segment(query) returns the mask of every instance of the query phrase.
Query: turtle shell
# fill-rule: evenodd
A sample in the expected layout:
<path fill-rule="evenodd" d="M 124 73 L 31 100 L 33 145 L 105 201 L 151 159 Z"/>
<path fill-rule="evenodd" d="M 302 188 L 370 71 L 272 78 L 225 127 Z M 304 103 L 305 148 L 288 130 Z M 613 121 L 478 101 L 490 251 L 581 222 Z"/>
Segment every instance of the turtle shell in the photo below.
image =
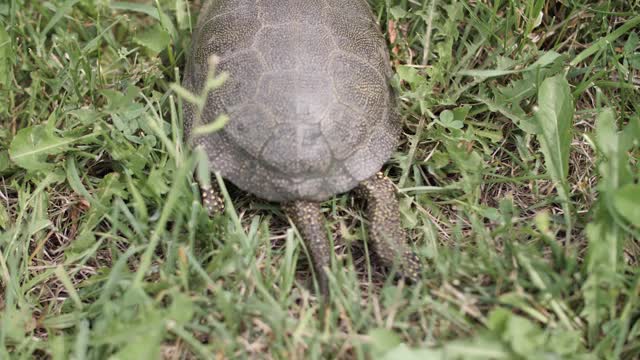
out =
<path fill-rule="evenodd" d="M 240 188 L 267 200 L 276 201 L 306 200 L 319 201 L 352 189 L 361 181 L 375 174 L 390 156 L 397 144 L 400 126 L 395 107 L 395 96 L 389 82 L 392 73 L 386 44 L 366 0 L 212 0 L 203 7 L 194 33 L 183 84 L 189 90 L 200 93 L 207 78 L 209 59 L 214 54 L 218 59 L 216 72 L 227 72 L 229 77 L 223 86 L 210 92 L 201 116 L 197 118 L 194 106 L 185 104 L 185 133 L 189 136 L 193 128 L 215 120 L 221 114 L 227 114 L 230 120 L 221 131 L 191 137 L 192 145 L 202 147 L 208 155 L 211 167 Z"/>

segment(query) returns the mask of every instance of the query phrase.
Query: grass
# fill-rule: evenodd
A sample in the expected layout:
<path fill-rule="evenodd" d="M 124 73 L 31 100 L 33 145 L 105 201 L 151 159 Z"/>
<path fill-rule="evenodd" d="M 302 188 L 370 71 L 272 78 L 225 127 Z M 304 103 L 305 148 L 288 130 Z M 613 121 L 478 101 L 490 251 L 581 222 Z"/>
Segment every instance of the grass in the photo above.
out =
<path fill-rule="evenodd" d="M 425 264 L 424 281 L 411 286 L 386 279 L 384 271 L 369 260 L 362 205 L 343 194 L 326 202 L 327 231 L 334 235 L 333 297 L 324 309 L 314 298 L 304 247 L 279 207 L 228 186 L 230 206 L 225 215 L 209 220 L 198 200 L 198 190 L 192 175 L 200 159 L 183 146 L 181 100 L 172 89 L 183 67 L 194 15 L 183 1 L 9 0 L 0 3 L 0 318 L 0 358 L 102 359 L 279 358 L 480 359 L 636 359 L 640 357 L 640 228 L 638 171 L 640 58 L 638 2 L 617 0 L 506 1 L 464 0 L 380 0 L 371 2 L 390 44 L 404 123 L 402 144 L 384 169 L 400 189 L 403 223 Z"/>

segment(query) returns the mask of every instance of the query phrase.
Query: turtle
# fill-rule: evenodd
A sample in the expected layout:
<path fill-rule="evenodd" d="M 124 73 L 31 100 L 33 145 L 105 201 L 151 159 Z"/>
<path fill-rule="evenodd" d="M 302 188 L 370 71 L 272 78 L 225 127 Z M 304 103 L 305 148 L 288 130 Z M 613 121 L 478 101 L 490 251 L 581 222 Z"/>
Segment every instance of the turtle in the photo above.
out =
<path fill-rule="evenodd" d="M 367 0 L 211 0 L 203 5 L 194 31 L 183 78 L 183 88 L 196 93 L 202 92 L 207 76 L 211 58 L 216 57 L 216 71 L 229 74 L 224 84 L 206 94 L 205 105 L 198 114 L 194 104 L 184 103 L 184 129 L 191 146 L 201 149 L 207 154 L 210 168 L 239 188 L 267 201 L 280 203 L 303 239 L 322 295 L 329 295 L 328 274 L 332 250 L 325 229 L 321 203 L 335 196 L 352 190 L 366 202 L 369 221 L 369 239 L 374 253 L 387 267 L 396 266 L 399 275 L 410 280 L 418 279 L 422 267 L 418 256 L 411 249 L 400 221 L 399 205 L 394 184 L 379 171 L 399 144 L 401 121 L 397 107 L 397 96 L 391 84 L 393 73 L 385 40 Z M 203 203 L 212 215 L 224 212 L 224 203 L 217 188 L 205 184 L 201 190 Z M 204 134 L 192 131 L 195 127 L 207 124 L 225 113 L 230 120 L 221 130 Z"/>

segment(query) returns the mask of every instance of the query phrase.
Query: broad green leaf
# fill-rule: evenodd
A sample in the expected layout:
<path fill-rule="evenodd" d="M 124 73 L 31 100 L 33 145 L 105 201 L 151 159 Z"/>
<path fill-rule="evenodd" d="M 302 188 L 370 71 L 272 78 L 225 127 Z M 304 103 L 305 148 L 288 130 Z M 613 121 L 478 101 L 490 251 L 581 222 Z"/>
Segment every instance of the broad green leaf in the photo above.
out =
<path fill-rule="evenodd" d="M 617 190 L 614 195 L 614 206 L 620 215 L 636 227 L 640 227 L 640 185 L 636 184 L 628 184 Z"/>
<path fill-rule="evenodd" d="M 81 178 L 80 173 L 76 160 L 72 155 L 66 159 L 65 166 L 66 164 L 67 181 L 69 185 L 75 192 L 83 197 L 87 200 L 94 206 L 100 206 L 95 201 L 95 200 L 83 184 Z"/>
<path fill-rule="evenodd" d="M 498 112 L 511 120 L 522 130 L 530 134 L 536 134 L 540 132 L 537 122 L 526 115 L 517 103 L 518 100 L 507 100 L 503 98 L 505 97 L 501 95 L 494 100 L 478 96 L 471 96 L 476 100 L 483 103 L 488 106 L 489 110 L 493 112 Z M 512 103 L 510 108 L 508 102 Z"/>
<path fill-rule="evenodd" d="M 504 359 L 504 360 L 517 358 L 512 353 L 508 352 L 504 345 L 496 339 L 485 337 L 481 335 L 469 340 L 453 341 L 444 347 L 444 352 L 442 357 L 423 357 L 420 359 L 438 359 L 447 360 L 451 359 L 462 360 L 485 360 L 490 359 L 495 360 Z"/>
<path fill-rule="evenodd" d="M 548 339 L 547 347 L 555 353 L 560 354 L 567 356 L 571 356 L 583 352 L 581 341 L 582 332 L 578 330 L 570 331 L 565 331 L 561 329 L 557 329 Z"/>
<path fill-rule="evenodd" d="M 8 212 L 6 208 L 2 202 L 0 202 L 0 229 L 5 229 L 9 226 L 10 218 Z"/>
<path fill-rule="evenodd" d="M 150 321 L 148 326 L 140 326 L 137 333 L 131 337 L 131 341 L 127 342 L 121 350 L 117 353 L 108 358 L 111 360 L 125 360 L 129 359 L 152 360 L 160 358 L 161 342 L 164 336 L 165 329 L 163 323 L 159 321 Z"/>
<path fill-rule="evenodd" d="M 628 151 L 631 147 L 636 146 L 640 146 L 640 116 L 637 116 L 630 119 L 628 123 L 622 131 L 620 140 L 623 151 Z"/>
<path fill-rule="evenodd" d="M 486 130 L 484 130 L 476 128 L 473 130 L 475 135 L 479 137 L 483 137 L 488 139 L 495 143 L 502 141 L 504 137 L 501 131 L 493 131 L 485 129 Z"/>
<path fill-rule="evenodd" d="M 397 346 L 401 343 L 401 339 L 392 331 L 388 329 L 380 328 L 375 328 L 370 331 L 368 335 L 370 339 L 370 343 L 372 347 L 374 352 L 378 354 L 382 354 L 388 351 Z"/>
<path fill-rule="evenodd" d="M 52 360 L 61 360 L 69 358 L 69 348 L 65 346 L 65 335 L 61 334 L 57 335 L 52 335 L 49 341 L 47 346 L 52 358 Z"/>
<path fill-rule="evenodd" d="M 622 265 L 622 250 L 624 239 L 623 231 L 615 223 L 614 216 L 618 216 L 621 208 L 628 208 L 628 205 L 617 201 L 619 197 L 618 189 L 631 182 L 631 176 L 626 165 L 628 161 L 623 136 L 619 134 L 614 111 L 609 108 L 605 108 L 598 115 L 596 121 L 595 142 L 599 151 L 599 172 L 601 176 L 598 186 L 600 197 L 594 213 L 594 221 L 588 224 L 585 231 L 588 241 L 588 249 L 586 265 L 586 271 L 588 277 L 582 287 L 585 304 L 581 314 L 587 321 L 589 325 L 588 334 L 590 340 L 595 339 L 601 330 L 602 323 L 606 321 L 609 313 L 617 301 L 618 288 L 621 279 L 617 273 Z"/>
<path fill-rule="evenodd" d="M 498 77 L 518 73 L 523 70 L 511 70 L 489 69 L 484 70 L 482 69 L 469 69 L 458 72 L 458 75 L 470 76 L 480 78 L 485 78 Z"/>
<path fill-rule="evenodd" d="M 5 151 L 0 151 L 0 174 L 9 169 L 12 165 L 12 163 L 9 157 L 8 150 L 3 150 Z M 2 111 L 2 109 L 0 109 L 0 114 Z"/>
<path fill-rule="evenodd" d="M 396 6 L 392 8 L 391 7 L 390 12 L 391 14 L 394 19 L 399 19 L 404 18 L 408 14 L 406 10 L 401 6 Z"/>
<path fill-rule="evenodd" d="M 471 106 L 466 105 L 464 106 L 458 107 L 452 110 L 454 116 L 454 120 L 457 120 L 463 122 L 466 118 L 471 110 Z"/>
<path fill-rule="evenodd" d="M 591 339 L 598 336 L 599 329 L 603 321 L 605 321 L 609 310 L 615 304 L 617 297 L 615 289 L 620 280 L 618 272 L 621 262 L 621 243 L 622 235 L 620 229 L 613 224 L 613 220 L 607 212 L 603 210 L 596 214 L 598 220 L 588 224 L 585 231 L 588 241 L 588 251 L 586 269 L 588 277 L 582 286 L 582 292 L 585 300 L 585 304 L 580 315 L 586 319 L 589 325 L 589 335 Z"/>
<path fill-rule="evenodd" d="M 405 344 L 400 344 L 400 345 L 391 350 L 378 359 L 387 360 L 443 360 L 447 359 L 446 352 L 440 349 L 420 349 L 422 348 L 414 349 L 410 348 Z"/>
<path fill-rule="evenodd" d="M 173 296 L 173 300 L 168 312 L 169 319 L 175 321 L 179 325 L 186 325 L 191 320 L 194 315 L 195 311 L 195 306 L 193 302 L 187 295 L 180 293 L 175 293 Z"/>
<path fill-rule="evenodd" d="M 573 122 L 574 108 L 573 98 L 568 83 L 562 74 L 545 79 L 538 92 L 538 110 L 535 115 L 535 119 L 541 132 L 537 135 L 545 161 L 547 171 L 554 182 L 559 195 L 563 202 L 563 206 L 567 223 L 570 224 L 569 192 L 569 186 L 567 181 L 569 164 L 569 155 L 571 143 L 571 130 Z"/>
<path fill-rule="evenodd" d="M 631 66 L 632 67 L 637 70 L 638 69 L 640 69 L 640 53 L 636 53 L 627 57 L 627 60 Z"/>
<path fill-rule="evenodd" d="M 89 249 L 96 244 L 96 239 L 92 229 L 88 229 L 85 225 L 81 231 L 74 240 L 65 250 L 65 259 L 72 259 L 80 255 L 85 251 Z"/>
<path fill-rule="evenodd" d="M 157 168 L 153 168 L 149 173 L 147 180 L 147 185 L 151 188 L 153 192 L 159 196 L 166 194 L 169 190 L 169 184 L 168 186 L 167 181 L 163 176 L 163 169 Z"/>
<path fill-rule="evenodd" d="M 604 108 L 598 115 L 596 122 L 596 143 L 598 147 L 607 158 L 605 161 L 610 159 L 611 156 L 619 152 L 619 144 L 617 134 L 617 128 L 614 111 L 609 108 Z"/>
<path fill-rule="evenodd" d="M 631 181 L 631 175 L 626 165 L 627 161 L 626 148 L 632 144 L 629 140 L 625 141 L 624 136 L 619 135 L 614 111 L 610 108 L 606 108 L 601 111 L 596 120 L 596 145 L 604 157 L 600 163 L 599 170 L 602 179 L 600 183 L 600 190 L 604 193 L 617 189 Z M 628 141 L 628 145 L 623 143 Z"/>
<path fill-rule="evenodd" d="M 51 168 L 52 164 L 46 161 L 48 156 L 62 153 L 67 150 L 70 144 L 77 140 L 76 138 L 64 138 L 60 137 L 54 133 L 52 128 L 42 125 L 38 125 L 22 129 L 17 133 L 10 145 L 9 152 L 10 158 L 15 164 L 28 170 L 45 170 Z"/>
<path fill-rule="evenodd" d="M 460 119 L 456 119 L 456 115 L 453 111 L 449 110 L 444 110 L 440 115 L 440 121 L 443 126 L 449 128 L 457 129 L 461 129 L 465 126 L 464 125 L 463 121 Z"/>
<path fill-rule="evenodd" d="M 0 23 L 0 87 L 6 86 L 10 83 L 12 67 L 11 66 L 11 55 L 12 53 L 10 37 L 4 28 L 4 24 Z M 4 105 L 0 105 L 0 111 L 4 110 L 3 109 Z"/>
<path fill-rule="evenodd" d="M 413 89 L 418 87 L 426 81 L 424 77 L 420 73 L 417 68 L 409 66 L 399 66 L 397 69 L 397 73 L 400 79 L 410 84 Z"/>
<path fill-rule="evenodd" d="M 141 106 L 136 102 L 136 98 L 140 97 L 141 91 L 138 87 L 132 85 L 128 85 L 125 91 L 118 91 L 107 89 L 101 90 L 100 92 L 106 99 L 108 103 L 108 110 L 120 112 L 137 110 Z"/>
<path fill-rule="evenodd" d="M 155 19 L 160 21 L 165 30 L 175 37 L 178 34 L 171 20 L 168 15 L 160 11 L 157 4 L 154 0 L 153 4 L 142 4 L 134 2 L 125 2 L 113 2 L 110 4 L 110 8 L 116 10 L 120 10 L 136 12 L 145 14 Z"/>
<path fill-rule="evenodd" d="M 543 67 L 551 64 L 557 59 L 562 56 L 562 55 L 554 51 L 548 51 L 543 54 L 537 61 L 527 68 L 527 70 L 532 70 L 536 68 L 541 66 Z"/>
<path fill-rule="evenodd" d="M 628 55 L 636 53 L 635 52 L 635 50 L 640 42 L 638 35 L 635 31 L 631 31 L 629 35 L 625 44 L 624 49 L 624 53 Z"/>
<path fill-rule="evenodd" d="M 69 12 L 72 10 L 73 6 L 74 6 L 81 0 L 68 0 L 57 8 L 56 12 L 50 20 L 42 31 L 41 34 L 42 37 L 46 36 L 49 31 Z"/>
<path fill-rule="evenodd" d="M 33 326 L 32 316 L 27 309 L 20 309 L 17 307 L 13 306 L 4 308 L 2 312 L 2 328 L 3 332 L 7 338 L 17 342 L 22 341 L 25 337 L 25 331 Z"/>
<path fill-rule="evenodd" d="M 562 55 L 554 51 L 550 51 L 544 53 L 538 60 L 529 66 L 523 69 L 514 70 L 510 69 L 474 69 L 462 70 L 458 72 L 459 75 L 470 76 L 480 78 L 486 78 L 497 77 L 530 71 L 534 70 L 540 67 L 548 66 Z"/>
<path fill-rule="evenodd" d="M 489 327 L 497 333 L 503 341 L 507 343 L 512 350 L 517 353 L 524 356 L 531 354 L 544 345 L 544 333 L 528 319 L 513 314 L 509 311 L 501 308 L 498 308 L 491 313 L 489 317 Z"/>
<path fill-rule="evenodd" d="M 170 35 L 163 29 L 159 26 L 154 26 L 135 36 L 134 37 L 134 41 L 150 50 L 152 52 L 157 54 L 167 48 L 171 41 Z"/>
<path fill-rule="evenodd" d="M 178 25 L 179 29 L 183 30 L 188 29 L 190 25 L 189 23 L 189 19 L 187 9 L 187 4 L 185 0 L 176 0 L 175 6 L 176 14 L 176 18 Z"/>
<path fill-rule="evenodd" d="M 458 167 L 460 169 L 463 176 L 460 183 L 467 196 L 477 197 L 479 193 L 479 184 L 480 184 L 483 171 L 483 160 L 481 155 L 475 150 L 470 151 L 461 143 L 451 141 L 446 143 L 446 148 L 449 156 Z"/>
<path fill-rule="evenodd" d="M 111 9 L 116 10 L 121 10 L 142 13 L 147 15 L 157 20 L 161 19 L 160 18 L 157 9 L 154 5 L 148 4 L 144 4 L 133 2 L 128 2 L 124 1 L 120 2 L 118 1 L 114 1 L 109 5 Z"/>
<path fill-rule="evenodd" d="M 413 199 L 410 197 L 405 197 L 400 200 L 400 204 L 399 209 L 401 215 L 402 223 L 404 227 L 413 229 L 417 226 L 419 221 L 415 211 L 412 207 Z"/>

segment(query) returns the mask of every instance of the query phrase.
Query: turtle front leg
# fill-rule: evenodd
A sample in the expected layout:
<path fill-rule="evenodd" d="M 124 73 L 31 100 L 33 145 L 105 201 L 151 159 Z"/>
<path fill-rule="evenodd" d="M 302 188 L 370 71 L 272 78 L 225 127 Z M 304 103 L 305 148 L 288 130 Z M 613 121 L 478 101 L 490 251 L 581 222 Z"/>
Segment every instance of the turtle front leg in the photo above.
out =
<path fill-rule="evenodd" d="M 224 200 L 216 186 L 215 188 L 210 184 L 205 184 L 201 182 L 200 184 L 200 188 L 202 200 L 203 205 L 211 217 L 220 214 L 224 211 L 225 207 Z"/>
<path fill-rule="evenodd" d="M 327 272 L 330 267 L 331 253 L 331 249 L 324 228 L 324 220 L 319 203 L 304 201 L 294 201 L 283 206 L 287 214 L 291 218 L 302 237 L 310 254 L 314 272 L 317 278 L 321 295 L 325 297 L 329 297 L 329 290 Z"/>
<path fill-rule="evenodd" d="M 422 265 L 418 257 L 409 247 L 406 241 L 406 235 L 401 226 L 400 218 L 399 205 L 392 182 L 381 173 L 360 183 L 356 193 L 367 201 L 367 210 L 370 223 L 369 235 L 373 250 L 387 267 L 398 263 L 400 275 L 413 281 L 417 281 L 420 276 Z"/>

